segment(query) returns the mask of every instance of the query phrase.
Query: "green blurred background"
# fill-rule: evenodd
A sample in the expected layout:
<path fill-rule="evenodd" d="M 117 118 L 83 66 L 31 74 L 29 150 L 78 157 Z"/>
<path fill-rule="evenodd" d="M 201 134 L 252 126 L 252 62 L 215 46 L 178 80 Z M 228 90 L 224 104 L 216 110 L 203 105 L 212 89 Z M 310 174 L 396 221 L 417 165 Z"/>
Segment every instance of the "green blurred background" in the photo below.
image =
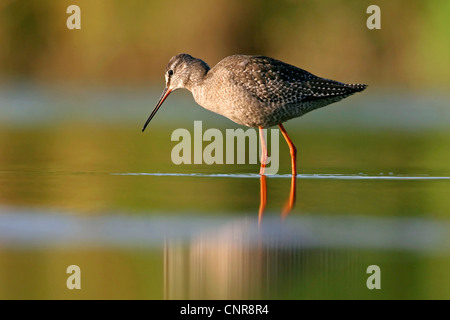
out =
<path fill-rule="evenodd" d="M 216 0 L 176 1 L 116 0 L 0 0 L 0 298 L 290 298 L 450 298 L 450 289 L 448 240 L 450 205 L 450 148 L 450 62 L 450 2 L 446 0 L 310 0 L 298 1 Z M 181 90 L 171 95 L 143 135 L 140 130 L 164 86 L 164 69 L 171 56 L 183 52 L 200 58 L 212 66 L 226 56 L 237 53 L 267 55 L 305 69 L 316 75 L 349 83 L 368 83 L 367 91 L 287 123 L 286 128 L 298 147 L 300 174 L 348 175 L 356 179 L 298 179 L 297 204 L 284 226 L 274 223 L 289 194 L 289 179 L 268 179 L 268 233 L 275 232 L 283 240 L 284 229 L 291 224 L 298 237 L 311 236 L 313 247 L 295 238 L 288 246 L 277 240 L 254 247 L 247 244 L 246 235 L 254 234 L 259 202 L 259 179 L 133 175 L 137 173 L 175 173 L 226 174 L 258 173 L 258 165 L 174 165 L 171 161 L 171 132 L 180 126 L 192 130 L 193 120 L 203 120 L 203 128 L 239 128 L 235 123 L 197 107 L 190 93 Z M 360 217 L 370 245 L 360 247 L 360 237 L 340 246 L 338 236 L 325 243 L 308 228 L 309 218 L 326 234 L 341 230 L 322 224 L 330 218 L 338 224 L 346 217 Z M 151 218 L 180 222 L 184 228 L 168 228 L 169 233 L 189 233 L 188 239 L 167 238 L 147 239 L 147 229 L 137 230 L 139 225 L 148 226 L 148 234 L 165 228 Z M 71 264 L 79 264 L 83 273 L 82 291 L 69 291 L 65 286 L 65 267 Z M 371 263 L 383 267 L 383 291 L 367 291 L 365 269 Z M 68 30 L 66 8 L 73 3 L 81 7 L 81 30 Z M 381 7 L 381 30 L 368 30 L 366 8 L 373 3 Z M 109 238 L 101 238 L 114 217 L 123 217 L 125 226 Z M 289 151 L 280 139 L 280 173 L 289 173 Z M 373 227 L 373 221 L 384 222 L 396 231 L 386 235 Z M 445 177 L 441 180 L 401 180 L 402 176 Z M 392 176 L 400 180 L 358 179 L 351 175 L 375 177 Z M 377 247 L 381 236 L 392 239 L 391 246 Z M 412 235 L 407 232 L 408 220 L 421 231 Z M 411 249 L 400 246 L 397 236 L 411 241 Z M 85 241 L 98 233 L 100 240 Z M 405 227 L 394 221 L 405 218 Z"/>
<path fill-rule="evenodd" d="M 447 0 L 402 0 L 388 1 L 336 0 L 273 1 L 259 0 L 240 1 L 236 0 L 157 1 L 129 0 L 67 1 L 41 0 L 33 1 L 3 0 L 0 6 L 0 73 L 5 83 L 11 80 L 23 80 L 36 82 L 98 84 L 145 84 L 151 81 L 161 81 L 164 68 L 170 57 L 178 53 L 185 52 L 203 59 L 212 66 L 224 57 L 235 53 L 268 55 L 331 78 L 365 82 L 375 86 L 404 87 L 418 89 L 447 89 L 450 84 L 449 44 L 450 24 L 448 17 L 450 6 Z M 81 7 L 82 30 L 68 30 L 66 26 L 66 9 L 72 3 Z M 366 9 L 372 3 L 381 7 L 382 30 L 366 29 Z"/>

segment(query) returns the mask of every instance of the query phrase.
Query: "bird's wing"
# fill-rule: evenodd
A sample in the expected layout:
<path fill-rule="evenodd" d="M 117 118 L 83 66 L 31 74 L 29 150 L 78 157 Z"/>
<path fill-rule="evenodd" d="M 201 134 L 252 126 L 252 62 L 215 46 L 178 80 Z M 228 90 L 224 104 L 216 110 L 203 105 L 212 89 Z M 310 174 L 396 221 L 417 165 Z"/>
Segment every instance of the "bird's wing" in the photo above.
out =
<path fill-rule="evenodd" d="M 326 98 L 342 96 L 346 96 L 361 90 L 363 85 L 351 85 L 332 80 L 321 78 L 314 75 L 304 70 L 274 59 L 262 56 L 253 56 L 248 58 L 245 62 L 238 65 L 234 64 L 234 80 L 237 85 L 242 86 L 244 90 L 260 101 L 268 103 L 283 104 L 294 104 Z"/>

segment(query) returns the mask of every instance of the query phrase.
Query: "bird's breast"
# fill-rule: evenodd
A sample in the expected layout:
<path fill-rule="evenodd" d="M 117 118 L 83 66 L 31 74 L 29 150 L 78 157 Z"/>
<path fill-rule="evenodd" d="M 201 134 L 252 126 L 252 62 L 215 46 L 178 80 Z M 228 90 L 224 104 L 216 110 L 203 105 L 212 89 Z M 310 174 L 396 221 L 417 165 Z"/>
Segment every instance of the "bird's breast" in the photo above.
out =
<path fill-rule="evenodd" d="M 191 90 L 197 104 L 206 109 L 226 117 L 231 120 L 237 123 L 245 126 L 254 127 L 260 126 L 264 117 L 264 107 L 260 101 L 250 96 L 243 90 L 239 88 L 233 88 L 229 86 L 215 86 L 214 90 L 205 86 Z"/>

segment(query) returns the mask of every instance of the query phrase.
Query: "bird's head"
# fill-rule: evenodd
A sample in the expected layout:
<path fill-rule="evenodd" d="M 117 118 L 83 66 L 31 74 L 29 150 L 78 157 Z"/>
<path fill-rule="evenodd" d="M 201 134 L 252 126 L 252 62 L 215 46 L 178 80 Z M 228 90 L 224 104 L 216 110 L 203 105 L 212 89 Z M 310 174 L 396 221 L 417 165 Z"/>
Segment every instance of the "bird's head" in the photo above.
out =
<path fill-rule="evenodd" d="M 200 85 L 209 69 L 209 66 L 203 61 L 193 57 L 188 54 L 179 54 L 171 58 L 165 69 L 165 79 L 166 85 L 160 98 L 157 104 L 144 125 L 142 130 L 143 132 L 164 101 L 172 91 L 182 88 L 190 90 L 195 86 Z"/>

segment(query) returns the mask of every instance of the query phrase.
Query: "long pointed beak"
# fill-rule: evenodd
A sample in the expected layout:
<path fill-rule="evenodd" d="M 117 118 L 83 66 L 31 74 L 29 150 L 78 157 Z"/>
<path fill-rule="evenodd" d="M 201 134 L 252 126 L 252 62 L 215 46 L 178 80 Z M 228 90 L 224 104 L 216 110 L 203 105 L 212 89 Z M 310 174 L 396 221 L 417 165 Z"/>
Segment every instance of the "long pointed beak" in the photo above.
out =
<path fill-rule="evenodd" d="M 167 87 L 165 87 L 159 100 L 157 104 L 152 112 L 148 118 L 142 129 L 142 133 L 146 128 L 147 126 L 150 122 L 160 107 L 164 101 L 169 95 L 171 93 L 171 89 L 170 89 Z"/>

